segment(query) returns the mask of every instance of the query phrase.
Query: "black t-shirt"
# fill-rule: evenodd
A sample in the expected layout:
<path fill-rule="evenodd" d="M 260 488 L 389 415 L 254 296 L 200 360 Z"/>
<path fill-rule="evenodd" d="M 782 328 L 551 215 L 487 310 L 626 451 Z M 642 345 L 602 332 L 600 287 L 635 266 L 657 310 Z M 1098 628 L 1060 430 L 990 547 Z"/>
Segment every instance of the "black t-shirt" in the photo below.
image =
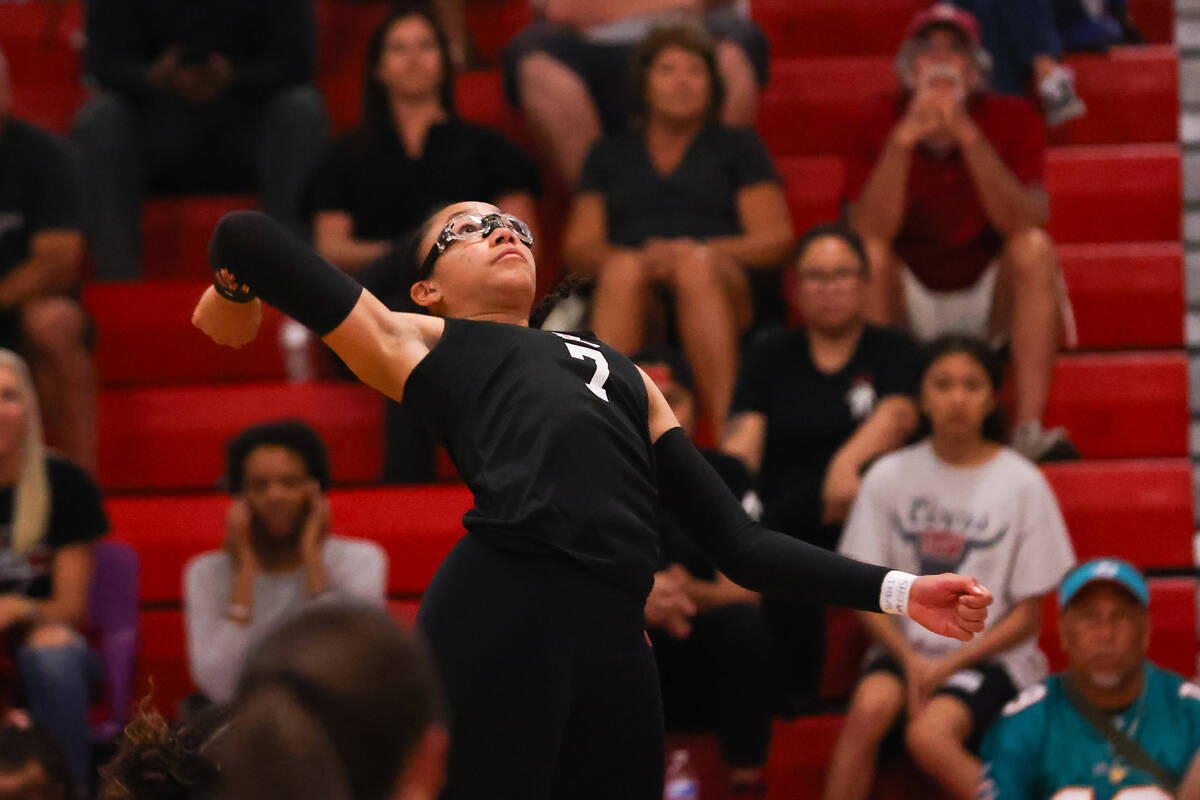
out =
<path fill-rule="evenodd" d="M 24 122 L 10 118 L 0 126 L 0 277 L 29 257 L 30 238 L 38 232 L 52 230 L 81 230 L 81 193 L 77 167 L 71 150 L 63 140 Z"/>
<path fill-rule="evenodd" d="M 872 412 L 879 400 L 890 395 L 914 395 L 921 360 L 917 347 L 906 335 L 892 329 L 867 326 L 853 355 L 842 369 L 832 375 L 820 371 L 813 362 L 806 328 L 801 328 L 772 336 L 748 351 L 744 359 L 732 406 L 732 413 L 757 412 L 766 415 L 767 427 L 763 461 L 758 478 L 764 509 L 763 524 L 796 535 L 819 523 L 822 485 L 829 461 Z"/>
<path fill-rule="evenodd" d="M 359 131 L 348 133 L 330 143 L 321 158 L 306 191 L 306 212 L 309 217 L 321 211 L 340 211 L 352 216 L 355 237 L 367 240 L 394 240 L 417 227 L 436 205 L 464 201 L 494 202 L 507 194 L 526 192 L 536 196 L 540 190 L 536 167 L 530 158 L 500 132 L 456 118 L 430 127 L 420 158 L 412 159 L 394 132 L 379 142 Z M 365 287 L 395 310 L 414 311 L 408 298 L 411 279 L 394 255 L 377 260 L 359 276 Z"/>
<path fill-rule="evenodd" d="M 539 193 L 536 169 L 528 155 L 497 131 L 454 118 L 430 127 L 421 156 L 412 159 L 394 132 L 381 141 L 373 141 L 358 130 L 342 136 L 328 145 L 308 186 L 307 212 L 342 211 L 353 217 L 355 237 L 368 240 L 392 240 L 417 226 L 435 205 L 468 200 L 491 202 L 507 194 L 518 192 Z"/>
<path fill-rule="evenodd" d="M 47 529 L 42 539 L 31 551 L 20 555 L 11 550 L 14 486 L 0 488 L 0 594 L 21 594 L 29 597 L 43 599 L 52 596 L 52 558 L 58 549 L 71 544 L 91 541 L 104 535 L 108 529 L 108 521 L 102 507 L 100 490 L 89 475 L 78 466 L 62 458 L 52 456 L 47 458 L 51 506 Z"/>
<path fill-rule="evenodd" d="M 680 563 L 695 577 L 707 580 L 715 579 L 716 571 L 713 561 L 680 528 L 671 515 L 664 515 L 661 522 L 660 536 L 661 552 L 658 568 L 663 569 L 674 563 Z M 746 496 L 752 491 L 752 479 L 742 462 L 735 457 L 710 449 L 700 449 L 701 453 L 722 479 L 736 498 L 744 504 Z"/>
<path fill-rule="evenodd" d="M 621 246 L 636 247 L 651 238 L 706 238 L 735 235 L 743 232 L 737 208 L 737 191 L 756 183 L 781 180 L 762 141 L 753 129 L 710 125 L 700 130 L 675 171 L 664 177 L 653 167 L 641 133 L 629 132 L 601 140 L 593 146 L 584 165 L 579 191 L 602 193 L 606 198 L 609 241 Z"/>
<path fill-rule="evenodd" d="M 465 528 L 508 550 L 563 555 L 642 598 L 648 594 L 658 562 L 658 499 L 654 457 L 648 429 L 648 397 L 640 374 L 628 358 L 593 339 L 498 323 L 447 319 L 441 341 L 413 370 L 406 383 L 404 403 L 424 419 L 449 452 L 474 497 L 474 506 L 464 517 Z"/>

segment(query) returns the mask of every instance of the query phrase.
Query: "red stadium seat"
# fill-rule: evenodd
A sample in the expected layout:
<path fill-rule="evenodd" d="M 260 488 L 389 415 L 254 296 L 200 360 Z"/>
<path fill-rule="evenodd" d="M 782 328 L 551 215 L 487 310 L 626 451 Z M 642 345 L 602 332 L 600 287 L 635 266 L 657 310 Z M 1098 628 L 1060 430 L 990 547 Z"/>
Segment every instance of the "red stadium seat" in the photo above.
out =
<path fill-rule="evenodd" d="M 1048 151 L 1046 163 L 1046 184 L 1051 200 L 1050 234 L 1059 242 L 1178 241 L 1181 228 L 1181 168 L 1179 147 L 1173 144 L 1072 147 Z"/>
<path fill-rule="evenodd" d="M 1053 145 L 1076 144 L 1100 144 L 1168 142 L 1177 140 L 1179 103 L 1178 98 L 1178 54 L 1173 46 L 1115 47 L 1104 55 L 1069 56 L 1066 60 L 1075 71 L 1077 91 L 1089 108 L 1086 116 L 1047 133 L 1048 141 Z"/>
<path fill-rule="evenodd" d="M 258 207 L 254 197 L 247 195 L 184 195 L 180 196 L 157 196 L 147 199 L 143 216 L 143 275 L 148 278 L 189 278 L 193 280 L 209 278 L 211 272 L 207 259 L 208 243 L 213 229 L 224 214 L 232 210 Z"/>
<path fill-rule="evenodd" d="M 803 232 L 816 223 L 838 219 L 842 199 L 845 192 L 845 165 L 843 159 L 835 156 L 805 157 L 793 157 L 778 158 L 777 166 L 786 183 L 787 200 L 796 231 Z"/>
<path fill-rule="evenodd" d="M 771 79 L 763 95 L 758 112 L 758 129 L 772 153 L 778 156 L 831 154 L 850 155 L 858 145 L 864 105 L 883 92 L 894 89 L 896 84 L 890 59 L 878 57 L 858 58 L 804 58 L 776 59 L 771 68 Z"/>
<path fill-rule="evenodd" d="M 922 0 L 808 0 L 802 3 L 791 0 L 752 0 L 752 15 L 768 36 L 773 53 L 800 56 L 893 55 L 901 42 L 908 23 L 917 10 L 927 3 Z"/>
<path fill-rule="evenodd" d="M 383 399 L 377 392 L 359 384 L 314 383 L 297 385 L 279 384 L 112 390 L 102 391 L 99 406 L 99 480 L 106 489 L 135 490 L 185 488 L 212 488 L 224 472 L 222 444 L 246 426 L 268 419 L 291 417 L 305 419 L 319 431 L 329 447 L 332 470 L 336 481 L 365 483 L 377 480 L 381 472 Z"/>
<path fill-rule="evenodd" d="M 1129 12 L 1136 26 L 1150 43 L 1171 43 L 1174 39 L 1174 3 L 1169 0 L 1130 0 L 1128 4 Z"/>
<path fill-rule="evenodd" d="M 140 698 L 149 697 L 154 707 L 169 719 L 177 719 L 180 701 L 195 691 L 187 668 L 186 643 L 182 613 L 176 608 L 143 610 L 140 617 L 142 635 L 133 693 L 135 707 Z"/>
<path fill-rule="evenodd" d="M 278 326 L 283 317 L 272 309 L 265 309 L 263 326 L 254 342 L 239 350 L 218 346 L 190 324 L 191 311 L 203 291 L 211 283 L 186 280 L 156 280 L 137 283 L 96 283 L 85 287 L 84 301 L 97 326 L 96 358 L 102 386 L 117 387 L 235 381 L 276 381 L 284 379 L 284 365 L 278 342 Z"/>
<path fill-rule="evenodd" d="M 1160 461 L 1083 462 L 1045 466 L 1044 472 L 1054 491 L 1067 523 L 1078 558 L 1082 560 L 1107 555 L 1124 558 L 1143 568 L 1186 566 L 1192 562 L 1192 538 L 1194 513 L 1190 462 L 1181 459 Z"/>
<path fill-rule="evenodd" d="M 880 94 L 897 89 L 890 56 L 852 57 L 776 58 L 771 65 L 771 78 L 761 100 L 758 116 L 758 129 L 773 153 L 780 155 L 853 154 L 858 144 L 864 106 Z M 1178 55 L 1172 46 L 1116 48 L 1104 56 L 1071 56 L 1068 61 L 1077 74 L 1078 92 L 1088 101 L 1088 115 L 1061 128 L 1048 130 L 1048 141 L 1055 145 L 1143 143 L 1175 141 L 1178 123 Z"/>
<path fill-rule="evenodd" d="M 1066 354 L 1058 358 L 1045 421 L 1048 426 L 1065 425 L 1084 458 L 1170 457 L 1187 455 L 1188 442 L 1188 368 L 1186 354 L 1164 352 L 1139 354 Z"/>
<path fill-rule="evenodd" d="M 1136 244 L 1060 245 L 1058 252 L 1076 318 L 1080 348 L 1180 347 L 1183 343 L 1184 288 L 1182 247 L 1175 242 Z"/>

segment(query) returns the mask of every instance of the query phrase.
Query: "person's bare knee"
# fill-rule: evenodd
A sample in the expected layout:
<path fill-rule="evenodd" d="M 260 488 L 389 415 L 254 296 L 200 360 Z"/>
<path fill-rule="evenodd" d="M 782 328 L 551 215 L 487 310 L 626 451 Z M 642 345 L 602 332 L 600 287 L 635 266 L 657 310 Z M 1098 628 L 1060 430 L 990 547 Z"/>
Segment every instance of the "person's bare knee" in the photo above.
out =
<path fill-rule="evenodd" d="M 677 294 L 681 296 L 694 296 L 698 294 L 708 294 L 721 291 L 723 280 L 719 259 L 708 246 L 698 245 L 681 250 L 681 256 L 675 266 L 671 276 L 671 282 Z"/>
<path fill-rule="evenodd" d="M 533 52 L 523 56 L 517 66 L 517 75 L 521 105 L 525 107 L 540 100 L 560 104 L 580 100 L 590 103 L 590 98 L 586 84 L 582 77 L 562 62 L 543 52 Z"/>
<path fill-rule="evenodd" d="M 607 259 L 599 268 L 596 279 L 598 294 L 619 293 L 623 295 L 628 293 L 648 291 L 650 282 L 641 259 L 636 252 L 623 251 Z"/>
<path fill-rule="evenodd" d="M 962 701 L 953 697 L 942 695 L 936 697 L 917 715 L 907 723 L 904 734 L 906 749 L 919 764 L 926 764 L 935 761 L 946 746 L 961 745 L 970 733 L 971 721 L 970 711 Z"/>
<path fill-rule="evenodd" d="M 1057 258 L 1054 242 L 1044 229 L 1036 228 L 1028 228 L 1008 238 L 1003 251 L 1001 263 L 1010 273 L 1015 282 L 1025 284 L 1032 282 L 1049 283 L 1057 269 Z"/>
<path fill-rule="evenodd" d="M 64 625 L 56 624 L 48 624 L 36 627 L 25 639 L 26 646 L 36 649 L 62 647 L 72 644 L 78 638 L 78 634 L 72 629 Z"/>
<path fill-rule="evenodd" d="M 85 338 L 87 325 L 85 314 L 78 303 L 68 297 L 51 297 L 32 301 L 23 306 L 20 313 L 22 337 L 35 356 L 54 358 L 86 350 Z"/>
<path fill-rule="evenodd" d="M 873 744 L 881 740 L 894 723 L 903 709 L 904 697 L 904 686 L 896 676 L 878 673 L 867 676 L 854 692 L 846 719 L 843 736 L 851 735 Z"/>

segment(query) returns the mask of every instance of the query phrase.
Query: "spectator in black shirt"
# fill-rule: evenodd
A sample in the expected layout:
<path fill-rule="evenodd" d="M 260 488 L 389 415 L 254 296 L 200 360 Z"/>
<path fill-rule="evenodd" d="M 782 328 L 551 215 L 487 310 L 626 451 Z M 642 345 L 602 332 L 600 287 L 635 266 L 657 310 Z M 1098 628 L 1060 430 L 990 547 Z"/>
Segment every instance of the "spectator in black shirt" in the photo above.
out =
<path fill-rule="evenodd" d="M 657 27 L 634 53 L 631 63 L 631 82 L 639 130 L 602 140 L 590 152 L 565 235 L 565 260 L 575 274 L 596 279 L 592 328 L 601 339 L 627 354 L 642 347 L 656 285 L 672 291 L 680 343 L 694 369 L 705 408 L 720 427 L 726 418 L 737 370 L 737 334 L 750 323 L 751 302 L 745 270 L 778 266 L 795 238 L 781 183 L 763 143 L 751 129 L 717 125 L 723 87 L 711 43 L 690 26 Z"/>
<path fill-rule="evenodd" d="M 99 665 L 78 630 L 85 621 L 93 562 L 93 542 L 108 530 L 99 490 L 83 470 L 64 459 L 48 456 L 44 450 L 36 400 L 26 367 L 17 354 L 0 349 L 0 661 L 11 660 L 14 670 L 0 663 L 0 688 L 10 690 L 19 683 L 20 695 L 7 691 L 0 705 L 22 701 L 32 719 L 48 729 L 63 748 L 79 786 L 86 786 L 92 735 L 88 723 L 89 690 Z"/>
<path fill-rule="evenodd" d="M 807 232 L 800 243 L 794 271 L 795 299 L 806 325 L 769 338 L 747 352 L 734 398 L 732 416 L 722 449 L 740 459 L 757 476 L 764 506 L 763 523 L 829 550 L 836 546 L 843 523 L 858 492 L 861 471 L 874 458 L 901 445 L 915 430 L 919 416 L 912 397 L 920 364 L 918 348 L 902 333 L 866 324 L 864 312 L 869 265 L 859 236 L 839 225 L 820 225 Z M 785 689 L 796 700 L 815 691 L 820 673 L 823 612 L 814 607 L 768 601 L 764 608 L 778 649 Z"/>
<path fill-rule="evenodd" d="M 87 193 L 88 239 L 100 278 L 137 278 L 141 268 L 140 215 L 144 190 L 224 191 L 244 188 L 257 180 L 262 208 L 298 233 L 305 230 L 299 212 L 299 197 L 329 126 L 323 100 L 311 83 L 317 38 L 311 0 L 210 0 L 200 3 L 177 0 L 91 0 L 87 8 L 88 74 L 98 90 L 76 117 L 73 135 L 83 156 Z"/>
<path fill-rule="evenodd" d="M 660 565 L 645 610 L 661 683 L 667 729 L 714 729 L 721 738 L 723 756 L 729 767 L 732 793 L 760 788 L 770 737 L 771 705 L 770 644 L 759 607 L 761 595 L 736 585 L 714 567 L 713 563 L 674 522 L 666 519 L 660 529 Z M 658 386 L 686 433 L 693 435 L 695 426 L 695 404 L 692 374 L 685 361 L 674 352 L 649 350 L 636 355 L 633 360 Z M 715 450 L 700 450 L 752 517 L 762 511 L 748 472 L 739 460 Z"/>
<path fill-rule="evenodd" d="M 363 111 L 359 127 L 329 144 L 309 185 L 306 212 L 312 216 L 315 249 L 330 262 L 358 276 L 368 289 L 395 310 L 415 310 L 408 296 L 412 278 L 392 253 L 395 244 L 424 220 L 431 208 L 467 197 L 481 197 L 535 226 L 535 197 L 540 189 L 535 166 L 529 157 L 497 131 L 464 121 L 458 115 L 453 97 L 454 77 L 444 30 L 428 9 L 416 4 L 396 6 L 376 28 L 367 46 L 363 83 Z M 389 401 L 385 417 L 384 481 L 391 483 L 427 482 L 435 478 L 433 444 L 426 430 L 400 405 Z"/>
<path fill-rule="evenodd" d="M 533 161 L 497 131 L 461 120 L 453 98 L 454 78 L 444 32 L 429 10 L 420 5 L 398 6 L 377 27 L 368 43 L 364 68 L 363 111 L 358 128 L 332 142 L 323 155 L 308 192 L 307 210 L 313 214 L 314 247 L 324 258 L 353 274 L 392 249 L 396 240 L 419 225 L 433 207 L 468 197 L 481 197 L 510 213 L 534 224 L 534 202 L 539 186 Z M 385 299 L 400 292 L 407 298 L 410 275 L 393 274 L 367 287 Z"/>
<path fill-rule="evenodd" d="M 10 116 L 11 98 L 5 59 L 0 52 L 0 346 L 23 352 L 32 366 L 50 431 L 59 447 L 79 464 L 94 471 L 96 459 L 96 373 L 90 349 L 90 321 L 75 296 L 84 248 L 78 166 L 69 145 L 57 137 Z"/>

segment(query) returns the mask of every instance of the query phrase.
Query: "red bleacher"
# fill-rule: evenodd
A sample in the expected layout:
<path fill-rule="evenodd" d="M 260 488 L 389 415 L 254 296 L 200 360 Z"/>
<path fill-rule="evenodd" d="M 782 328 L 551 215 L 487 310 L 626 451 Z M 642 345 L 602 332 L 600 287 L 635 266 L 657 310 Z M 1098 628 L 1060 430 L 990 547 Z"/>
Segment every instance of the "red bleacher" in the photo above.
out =
<path fill-rule="evenodd" d="M 1048 135 L 1046 185 L 1051 198 L 1051 223 L 1077 317 L 1081 351 L 1063 356 L 1058 365 L 1046 422 L 1067 425 L 1087 461 L 1047 469 L 1081 557 L 1119 554 L 1145 567 L 1178 567 L 1192 563 L 1193 493 L 1187 450 L 1188 381 L 1183 332 L 1178 70 L 1170 0 L 1130 0 L 1131 14 L 1153 45 L 1070 58 L 1089 116 Z M 132 543 L 142 556 L 143 640 L 139 690 L 153 677 L 158 705 L 168 712 L 190 686 L 185 666 L 179 592 L 183 565 L 191 555 L 220 544 L 225 498 L 212 492 L 223 470 L 221 444 L 244 425 L 263 417 L 298 416 L 311 421 L 329 442 L 335 480 L 342 485 L 369 484 L 379 475 L 382 400 L 362 387 L 337 383 L 287 385 L 277 343 L 278 315 L 268 312 L 260 339 L 239 353 L 216 348 L 186 323 L 191 306 L 207 278 L 206 243 L 213 224 L 227 209 L 253 206 L 253 196 L 151 198 L 144 216 L 147 281 L 136 284 L 90 285 L 84 296 L 98 329 L 97 356 L 102 384 L 100 473 L 116 538 Z M 837 216 L 845 188 L 845 160 L 863 103 L 894 83 L 890 58 L 910 16 L 925 0 L 752 0 L 752 12 L 772 40 L 772 77 L 760 105 L 759 127 L 787 183 L 787 197 L 797 229 Z M 392 611 L 410 621 L 433 568 L 457 538 L 469 499 L 461 485 L 401 489 L 340 488 L 331 494 L 337 531 L 378 539 L 389 552 Z M 17 114 L 64 133 L 85 93 L 79 74 L 80 3 L 0 2 L 0 43 L 10 58 Z M 357 118 L 364 42 L 387 3 L 316 0 L 320 28 L 318 84 L 326 93 L 337 131 Z M 824 716 L 777 723 L 768 772 L 772 797 L 817 797 L 841 718 Z M 1195 671 L 1195 588 L 1188 582 L 1157 579 L 1153 583 L 1155 631 L 1151 654 L 1176 670 Z M 464 117 L 499 127 L 528 148 L 532 140 L 502 97 L 496 69 L 460 75 L 456 89 Z M 495 63 L 502 45 L 531 18 L 527 0 L 470 0 L 468 18 L 481 55 Z M 827 696 L 845 696 L 854 679 L 861 639 L 849 616 L 834 614 L 824 683 Z M 539 287 L 552 283 L 556 230 L 563 213 L 563 195 L 553 188 L 539 208 L 549 247 Z M 900 768 L 881 776 L 880 797 L 935 796 L 911 771 Z M 708 797 L 722 774 L 711 738 L 676 738 L 699 757 Z M 1051 614 L 1042 642 L 1057 660 Z"/>

